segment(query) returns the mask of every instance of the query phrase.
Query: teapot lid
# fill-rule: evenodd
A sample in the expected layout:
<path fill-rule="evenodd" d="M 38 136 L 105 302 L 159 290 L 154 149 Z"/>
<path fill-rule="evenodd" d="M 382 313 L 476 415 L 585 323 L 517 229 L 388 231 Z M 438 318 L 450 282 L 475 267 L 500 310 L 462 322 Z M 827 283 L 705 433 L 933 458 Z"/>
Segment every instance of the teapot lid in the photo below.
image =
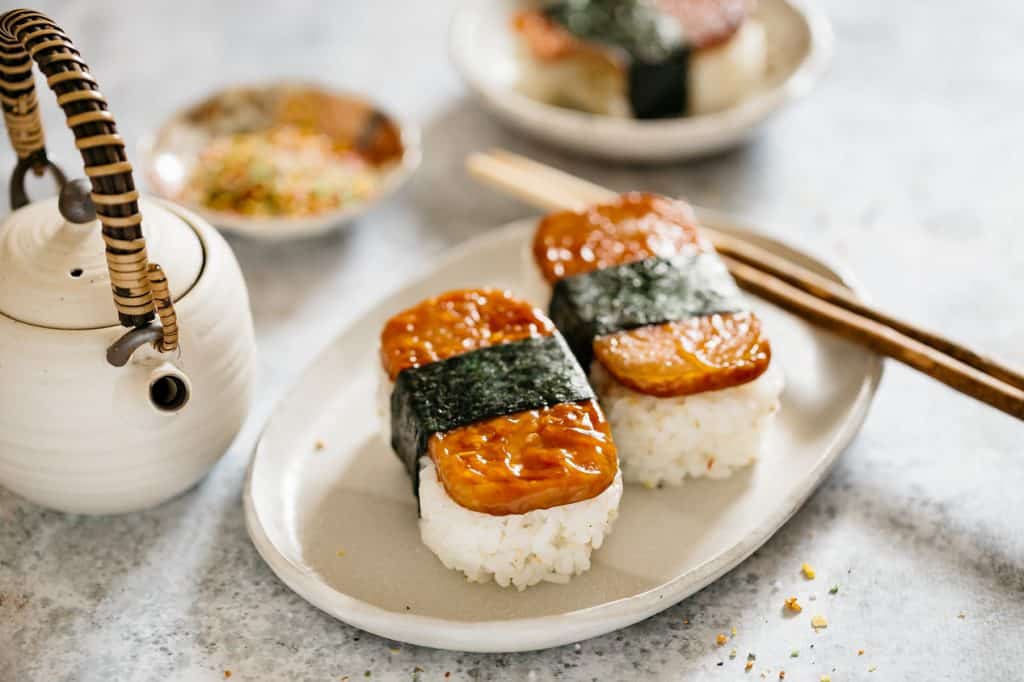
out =
<path fill-rule="evenodd" d="M 78 224 L 64 220 L 58 209 L 58 199 L 54 198 L 33 203 L 15 211 L 0 226 L 0 313 L 24 323 L 62 330 L 99 328 L 119 325 L 118 315 L 111 298 L 111 287 L 99 220 Z M 168 279 L 172 300 L 177 300 L 195 284 L 203 268 L 205 254 L 199 236 L 184 219 L 167 208 L 162 201 L 139 199 L 139 208 L 144 218 L 147 250 L 154 260 L 159 261 Z"/>

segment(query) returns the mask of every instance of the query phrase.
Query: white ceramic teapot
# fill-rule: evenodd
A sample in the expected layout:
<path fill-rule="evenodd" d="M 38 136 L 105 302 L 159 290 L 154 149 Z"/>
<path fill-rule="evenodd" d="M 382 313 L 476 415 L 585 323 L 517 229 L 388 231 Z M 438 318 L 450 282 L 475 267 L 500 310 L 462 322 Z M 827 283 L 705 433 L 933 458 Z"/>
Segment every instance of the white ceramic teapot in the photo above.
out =
<path fill-rule="evenodd" d="M 72 512 L 116 513 L 155 505 L 187 489 L 205 474 L 231 443 L 246 416 L 253 387 L 255 351 L 247 293 L 237 262 L 223 238 L 201 218 L 168 202 L 139 198 L 113 116 L 76 48 L 52 21 L 35 11 L 13 10 L 0 17 L 0 91 L 7 130 L 19 159 L 11 180 L 11 214 L 0 226 L 0 484 L 41 505 Z M 66 115 L 90 179 L 68 182 L 46 155 L 32 72 L 34 59 Z M 27 171 L 50 172 L 62 188 L 59 198 L 28 204 L 23 182 Z"/>

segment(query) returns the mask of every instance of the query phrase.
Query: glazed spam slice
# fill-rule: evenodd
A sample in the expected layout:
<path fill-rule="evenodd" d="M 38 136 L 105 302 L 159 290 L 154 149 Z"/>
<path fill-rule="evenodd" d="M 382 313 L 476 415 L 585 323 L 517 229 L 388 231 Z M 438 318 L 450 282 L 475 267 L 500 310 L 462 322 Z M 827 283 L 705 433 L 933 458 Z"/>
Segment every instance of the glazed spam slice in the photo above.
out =
<path fill-rule="evenodd" d="M 381 334 L 381 363 L 394 386 L 391 398 L 392 444 L 418 488 L 419 458 L 429 455 L 447 494 L 462 507 L 489 515 L 521 514 L 598 497 L 614 480 L 619 467 L 608 424 L 580 367 L 555 327 L 539 310 L 499 289 L 456 290 L 424 301 L 390 318 Z"/>

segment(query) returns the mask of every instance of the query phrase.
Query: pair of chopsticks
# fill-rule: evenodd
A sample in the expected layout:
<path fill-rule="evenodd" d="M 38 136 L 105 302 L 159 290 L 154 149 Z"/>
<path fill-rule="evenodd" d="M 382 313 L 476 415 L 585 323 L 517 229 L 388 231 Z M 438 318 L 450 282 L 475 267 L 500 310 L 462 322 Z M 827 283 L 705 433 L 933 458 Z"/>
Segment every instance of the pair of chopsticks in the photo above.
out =
<path fill-rule="evenodd" d="M 1024 421 L 1024 372 L 867 305 L 845 287 L 745 240 L 702 226 L 702 233 L 714 246 L 741 287 L 843 337 L 914 368 L 965 394 L 973 397 Z M 467 160 L 468 171 L 475 178 L 545 210 L 576 210 L 614 198 L 617 193 L 551 167 L 503 150 L 472 154 Z"/>

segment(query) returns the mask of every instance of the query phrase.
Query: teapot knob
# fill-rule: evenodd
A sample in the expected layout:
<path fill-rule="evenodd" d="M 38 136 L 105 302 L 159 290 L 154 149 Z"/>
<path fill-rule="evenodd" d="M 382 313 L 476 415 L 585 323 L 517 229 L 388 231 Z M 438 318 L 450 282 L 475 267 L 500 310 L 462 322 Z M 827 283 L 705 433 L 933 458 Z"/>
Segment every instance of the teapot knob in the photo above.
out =
<path fill-rule="evenodd" d="M 58 208 L 63 218 L 69 222 L 77 224 L 89 223 L 96 219 L 97 213 L 91 197 L 92 188 L 89 181 L 83 177 L 66 182 L 60 192 L 58 202 Z"/>

